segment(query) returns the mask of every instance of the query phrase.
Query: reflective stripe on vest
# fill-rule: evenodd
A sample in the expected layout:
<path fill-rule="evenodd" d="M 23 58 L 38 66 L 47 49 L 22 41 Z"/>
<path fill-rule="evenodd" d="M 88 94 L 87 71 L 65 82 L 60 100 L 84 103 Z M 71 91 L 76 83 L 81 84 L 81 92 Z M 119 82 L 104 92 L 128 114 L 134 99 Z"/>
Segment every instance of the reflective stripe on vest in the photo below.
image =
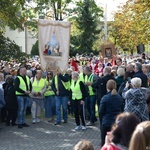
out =
<path fill-rule="evenodd" d="M 24 91 L 27 91 L 26 83 L 25 82 L 21 76 L 17 76 L 20 82 L 19 87 L 21 89 Z M 27 84 L 29 90 L 30 88 L 30 80 L 28 76 L 24 76 L 26 77 L 26 80 Z M 21 93 L 17 91 L 14 93 L 17 95 L 24 95 L 24 93 Z"/>
<path fill-rule="evenodd" d="M 35 78 L 32 84 L 32 90 L 36 92 L 41 92 L 45 86 L 45 81 L 42 77 L 39 81 L 35 80 L 37 79 Z"/>
<path fill-rule="evenodd" d="M 77 99 L 78 100 L 82 99 L 82 93 L 80 88 L 80 84 L 79 84 L 81 80 L 78 80 L 75 85 L 75 81 L 72 81 L 71 86 L 72 94 L 72 98 L 73 100 Z"/>
<path fill-rule="evenodd" d="M 51 85 L 48 84 L 52 82 L 52 80 L 47 81 L 46 79 L 46 85 L 48 86 L 45 93 L 44 92 L 44 96 L 50 96 L 55 94 L 51 88 Z"/>
<path fill-rule="evenodd" d="M 94 80 L 94 74 L 91 74 L 89 77 L 87 76 L 86 75 L 85 82 L 93 82 Z M 94 93 L 93 90 L 92 86 L 88 86 L 89 92 L 90 97 L 91 96 L 96 94 Z"/>
<path fill-rule="evenodd" d="M 64 82 L 61 80 L 62 83 L 66 90 L 70 90 L 70 81 L 66 82 Z M 55 86 L 57 90 L 59 90 L 58 85 L 58 77 L 57 75 L 53 78 L 55 78 L 54 82 L 55 80 Z"/>

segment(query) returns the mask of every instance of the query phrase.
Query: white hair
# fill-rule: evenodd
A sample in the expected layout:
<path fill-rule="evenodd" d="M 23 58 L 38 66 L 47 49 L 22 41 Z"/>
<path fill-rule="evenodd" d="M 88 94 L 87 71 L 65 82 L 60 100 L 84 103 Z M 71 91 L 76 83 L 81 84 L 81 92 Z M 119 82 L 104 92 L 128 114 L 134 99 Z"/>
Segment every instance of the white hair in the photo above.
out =
<path fill-rule="evenodd" d="M 137 88 L 141 87 L 142 83 L 142 80 L 140 78 L 136 77 L 131 79 L 131 83 L 133 87 Z"/>

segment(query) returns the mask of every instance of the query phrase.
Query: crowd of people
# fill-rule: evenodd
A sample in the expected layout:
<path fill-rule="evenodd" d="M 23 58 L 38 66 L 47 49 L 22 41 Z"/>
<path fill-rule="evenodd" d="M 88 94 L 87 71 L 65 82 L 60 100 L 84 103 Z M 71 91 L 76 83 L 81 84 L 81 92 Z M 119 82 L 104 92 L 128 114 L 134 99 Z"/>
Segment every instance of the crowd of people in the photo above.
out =
<path fill-rule="evenodd" d="M 65 73 L 58 70 L 54 72 L 53 70 L 42 70 L 39 60 L 34 60 L 30 59 L 23 65 L 14 60 L 9 62 L 1 61 L 0 66 L 0 112 L 2 121 L 6 122 L 6 126 L 18 126 L 19 129 L 30 126 L 26 122 L 26 113 L 31 113 L 33 125 L 41 121 L 41 114 L 42 110 L 45 110 L 45 116 L 48 122 L 53 122 L 55 126 L 68 122 L 68 114 L 73 115 L 76 123 L 75 130 L 86 130 L 87 126 L 94 126 L 99 119 L 101 139 L 101 144 L 100 149 L 104 150 L 108 149 L 115 150 L 124 150 L 129 149 L 142 150 L 143 146 L 150 148 L 150 100 L 150 60 L 144 53 L 140 56 L 114 56 L 113 59 L 104 58 L 101 56 L 84 57 L 77 55 L 74 57 L 69 59 L 68 68 Z M 84 145 L 84 142 L 90 145 L 90 149 L 94 149 L 88 141 L 81 141 L 77 145 L 75 149 L 79 149 L 80 145 Z M 142 143 L 137 141 L 141 138 Z M 95 114 L 98 109 L 98 116 Z M 136 142 L 139 144 L 137 147 Z"/>

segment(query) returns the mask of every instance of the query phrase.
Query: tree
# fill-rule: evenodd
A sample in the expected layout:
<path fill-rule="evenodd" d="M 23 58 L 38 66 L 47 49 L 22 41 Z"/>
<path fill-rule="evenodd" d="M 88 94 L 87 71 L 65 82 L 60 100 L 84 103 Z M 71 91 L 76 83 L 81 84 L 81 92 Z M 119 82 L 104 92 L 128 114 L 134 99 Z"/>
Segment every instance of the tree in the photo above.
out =
<path fill-rule="evenodd" d="M 28 57 L 30 56 L 25 53 L 20 51 L 20 47 L 18 45 L 17 46 L 15 42 L 10 40 L 9 38 L 5 38 L 1 33 L 0 35 L 0 60 L 9 61 L 12 59 L 15 59 L 19 61 L 19 62 L 23 62 L 23 61 L 27 59 L 25 58 L 30 58 Z"/>
<path fill-rule="evenodd" d="M 5 27 L 6 25 L 10 27 L 12 29 L 20 28 L 23 29 L 22 24 L 24 22 L 24 18 L 21 15 L 21 9 L 22 9 L 25 2 L 25 0 L 1 0 L 0 5 L 0 28 L 1 26 L 0 30 L 2 31 Z"/>
<path fill-rule="evenodd" d="M 114 22 L 112 22 L 112 29 L 110 33 L 108 34 L 113 37 L 114 37 L 116 45 L 120 46 L 122 48 L 128 48 L 132 54 L 135 49 L 136 51 L 136 46 L 139 44 L 148 44 L 148 43 L 150 40 L 150 32 L 149 28 L 150 24 L 149 18 L 150 14 L 150 9 L 149 11 L 150 6 L 149 2 L 146 0 L 138 0 L 137 2 L 133 2 L 129 0 L 128 0 L 126 4 L 126 5 L 123 6 L 121 10 L 114 15 Z"/>
<path fill-rule="evenodd" d="M 77 2 L 77 6 L 74 10 L 75 13 L 76 11 L 76 15 L 70 20 L 73 20 L 73 24 L 76 25 L 76 32 L 71 38 L 71 51 L 75 51 L 81 54 L 82 53 L 89 53 L 93 51 L 93 46 L 95 42 L 98 38 L 99 32 L 100 34 L 100 28 L 99 30 L 98 25 L 100 18 L 101 15 L 102 17 L 102 11 L 96 4 L 94 0 L 79 0 L 81 1 Z"/>
<path fill-rule="evenodd" d="M 38 41 L 37 39 L 36 43 L 32 46 L 31 54 L 32 56 L 35 55 L 39 55 L 39 54 Z"/>

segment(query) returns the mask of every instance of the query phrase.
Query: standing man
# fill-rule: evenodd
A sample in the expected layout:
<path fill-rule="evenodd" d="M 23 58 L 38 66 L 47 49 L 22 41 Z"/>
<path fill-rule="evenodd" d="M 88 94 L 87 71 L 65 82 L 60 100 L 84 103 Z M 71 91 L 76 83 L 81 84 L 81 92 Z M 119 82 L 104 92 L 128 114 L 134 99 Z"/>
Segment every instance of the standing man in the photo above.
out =
<path fill-rule="evenodd" d="M 58 70 L 57 73 L 53 79 L 52 82 L 52 89 L 55 93 L 56 110 L 56 114 L 57 118 L 55 124 L 53 125 L 59 125 L 61 122 L 61 107 L 62 105 L 63 113 L 63 117 L 64 123 L 67 123 L 68 116 L 67 112 L 69 96 L 70 90 L 69 76 L 68 74 L 62 75 Z"/>
<path fill-rule="evenodd" d="M 142 69 L 142 65 L 140 63 L 136 63 L 135 66 L 135 71 L 134 69 L 135 72 L 134 77 L 137 77 L 141 79 L 142 80 L 142 84 L 141 87 L 143 87 L 147 88 L 148 86 L 148 80 L 147 76 L 143 73 Z"/>
<path fill-rule="evenodd" d="M 96 88 L 97 96 L 97 104 L 99 108 L 100 102 L 102 97 L 107 94 L 107 90 L 106 87 L 107 81 L 111 79 L 117 81 L 115 79 L 111 74 L 111 67 L 107 66 L 106 66 L 103 71 L 103 75 L 105 75 L 101 77 L 92 84 L 92 86 L 95 90 Z"/>
<path fill-rule="evenodd" d="M 32 86 L 29 78 L 26 74 L 26 69 L 25 67 L 21 67 L 19 70 L 19 75 L 16 77 L 15 82 L 15 88 L 16 92 L 15 92 L 17 97 L 18 107 L 18 128 L 27 127 L 28 127 L 30 126 L 26 124 L 25 119 L 26 109 L 29 98 L 29 95 L 32 89 Z"/>
<path fill-rule="evenodd" d="M 85 106 L 87 109 L 90 116 L 90 121 L 91 122 L 87 123 L 87 127 L 88 126 L 94 125 L 94 122 L 97 121 L 95 114 L 96 97 L 95 91 L 96 92 L 92 86 L 90 85 L 94 84 L 92 83 L 96 81 L 98 77 L 92 73 L 91 69 L 89 69 L 91 68 L 86 66 L 84 69 L 84 73 L 86 74 L 85 81 L 85 85 L 88 86 L 88 95 L 86 101 L 86 106 Z"/>

